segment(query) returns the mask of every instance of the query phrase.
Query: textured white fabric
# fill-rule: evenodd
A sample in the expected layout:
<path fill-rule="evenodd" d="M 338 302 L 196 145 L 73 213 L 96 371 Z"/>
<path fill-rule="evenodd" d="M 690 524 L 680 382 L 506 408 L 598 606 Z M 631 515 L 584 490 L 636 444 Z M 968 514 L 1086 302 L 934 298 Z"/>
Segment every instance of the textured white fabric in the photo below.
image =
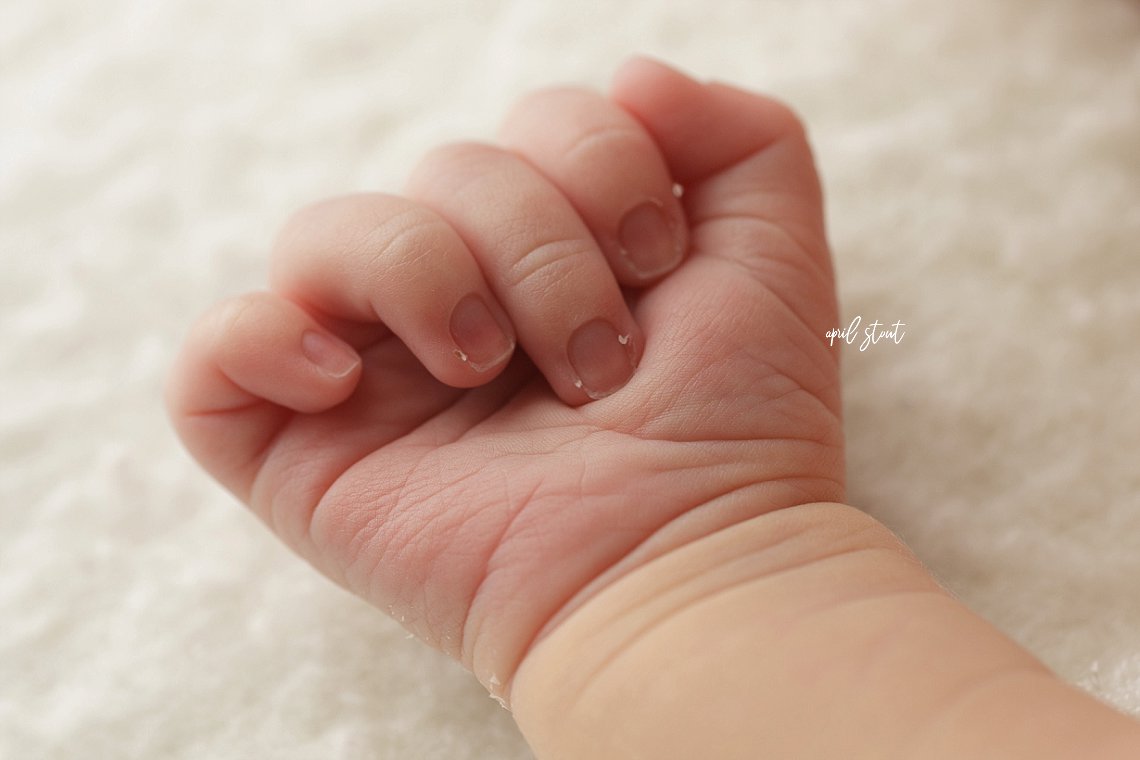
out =
<path fill-rule="evenodd" d="M 848 349 L 845 358 L 851 500 L 895 527 L 961 597 L 1077 684 L 1140 714 L 1140 164 L 1140 5 L 1132 1 L 694 0 L 269 3 L 213 0 L 39 0 L 0 4 L 0 756 L 16 758 L 526 758 L 530 755 L 507 714 L 461 669 L 406 637 L 399 626 L 309 571 L 191 464 L 170 433 L 158 401 L 162 376 L 191 317 L 219 297 L 262 285 L 266 245 L 290 209 L 330 193 L 397 188 L 419 153 L 443 139 L 488 137 L 509 101 L 532 86 L 568 80 L 600 86 L 628 52 L 650 52 L 698 73 L 773 92 L 793 103 L 810 124 L 826 186 L 844 318 L 906 323 L 903 342 Z"/>

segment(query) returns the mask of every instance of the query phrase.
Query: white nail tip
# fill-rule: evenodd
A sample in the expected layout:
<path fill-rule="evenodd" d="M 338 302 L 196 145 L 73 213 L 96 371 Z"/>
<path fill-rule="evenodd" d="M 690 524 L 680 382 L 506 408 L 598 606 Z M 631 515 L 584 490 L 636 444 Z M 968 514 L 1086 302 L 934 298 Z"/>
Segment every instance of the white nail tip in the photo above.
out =
<path fill-rule="evenodd" d="M 684 253 L 679 244 L 681 243 L 674 241 L 674 254 L 672 259 L 656 269 L 650 270 L 643 270 L 639 268 L 633 263 L 632 258 L 624 247 L 619 247 L 619 254 L 631 269 L 642 278 L 646 280 L 653 280 L 675 269 L 677 265 L 683 257 Z"/>
<path fill-rule="evenodd" d="M 499 365 L 514 351 L 516 344 L 514 340 L 511 340 L 509 345 L 503 353 L 488 362 L 478 363 L 471 361 L 470 357 L 465 352 L 458 348 L 453 349 L 454 356 L 462 362 L 469 365 L 473 370 L 479 373 L 485 372 Z"/>

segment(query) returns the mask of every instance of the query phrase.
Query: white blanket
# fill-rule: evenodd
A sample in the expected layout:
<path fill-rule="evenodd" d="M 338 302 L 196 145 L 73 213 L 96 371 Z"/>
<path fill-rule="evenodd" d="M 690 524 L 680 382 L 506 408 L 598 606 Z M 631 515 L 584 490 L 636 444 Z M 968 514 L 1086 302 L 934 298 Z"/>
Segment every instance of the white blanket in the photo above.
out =
<path fill-rule="evenodd" d="M 898 529 L 949 588 L 1070 680 L 1132 713 L 1140 713 L 1140 4 L 1129 0 L 799 0 L 445 1 L 235 2 L 228 0 L 39 0 L 0 4 L 0 758 L 527 758 L 530 754 L 506 713 L 460 668 L 406 637 L 397 624 L 326 582 L 284 549 L 182 454 L 160 410 L 160 381 L 193 315 L 221 297 L 263 285 L 267 243 L 291 209 L 324 195 L 364 189 L 396 190 L 419 153 L 444 139 L 487 138 L 510 101 L 533 86 L 569 80 L 602 87 L 618 61 L 634 50 L 654 54 L 698 74 L 776 93 L 808 120 L 825 181 L 844 320 L 906 322 L 903 341 L 845 350 L 850 500 Z"/>

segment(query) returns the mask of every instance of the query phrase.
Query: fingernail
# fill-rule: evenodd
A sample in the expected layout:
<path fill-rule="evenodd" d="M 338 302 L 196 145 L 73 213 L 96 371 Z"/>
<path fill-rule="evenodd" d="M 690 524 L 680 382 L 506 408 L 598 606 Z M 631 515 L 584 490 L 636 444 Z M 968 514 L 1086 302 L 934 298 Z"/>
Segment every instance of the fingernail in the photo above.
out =
<path fill-rule="evenodd" d="M 633 348 L 629 334 L 621 334 L 607 321 L 596 319 L 578 328 L 571 336 L 568 345 L 568 358 L 577 377 L 574 384 L 581 389 L 592 399 L 601 399 L 611 394 L 626 384 L 634 371 Z"/>
<path fill-rule="evenodd" d="M 450 332 L 455 345 L 455 355 L 477 372 L 484 372 L 498 365 L 512 353 L 515 343 L 506 333 L 494 316 L 481 296 L 477 294 L 469 294 L 459 301 L 452 313 L 450 321 Z"/>
<path fill-rule="evenodd" d="M 679 239 L 659 202 L 650 200 L 635 207 L 626 213 L 619 226 L 619 239 L 623 255 L 637 273 L 646 278 L 658 276 L 674 268 L 681 258 L 683 253 Z"/>
<path fill-rule="evenodd" d="M 360 358 L 351 348 L 342 342 L 327 335 L 316 331 L 308 330 L 303 333 L 301 341 L 302 353 L 325 374 L 337 379 L 345 377 L 354 370 L 360 362 Z"/>

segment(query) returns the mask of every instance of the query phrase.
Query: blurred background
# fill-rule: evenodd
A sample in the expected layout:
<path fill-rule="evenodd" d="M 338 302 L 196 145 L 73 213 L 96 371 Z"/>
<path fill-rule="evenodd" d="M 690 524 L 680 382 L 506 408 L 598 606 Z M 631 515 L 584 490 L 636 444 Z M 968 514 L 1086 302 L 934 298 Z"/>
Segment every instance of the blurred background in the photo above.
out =
<path fill-rule="evenodd" d="M 824 180 L 844 318 L 907 323 L 903 342 L 845 350 L 850 499 L 899 531 L 949 588 L 1070 680 L 1126 710 L 1140 715 L 1140 80 L 1140 5 L 1130 0 L 961 0 L 624 0 L 620 3 L 543 0 L 281 2 L 41 0 L 0 5 L 0 756 L 24 758 L 529 758 L 510 717 L 460 668 L 412 640 L 392 621 L 333 586 L 288 553 L 180 450 L 161 410 L 161 380 L 186 327 L 212 301 L 264 285 L 266 247 L 292 209 L 326 195 L 365 190 L 396 191 L 420 153 L 442 140 L 489 138 L 509 103 L 531 87 L 567 81 L 604 88 L 611 70 L 631 52 L 650 53 L 695 74 L 773 93 L 796 106 L 808 123 Z"/>

